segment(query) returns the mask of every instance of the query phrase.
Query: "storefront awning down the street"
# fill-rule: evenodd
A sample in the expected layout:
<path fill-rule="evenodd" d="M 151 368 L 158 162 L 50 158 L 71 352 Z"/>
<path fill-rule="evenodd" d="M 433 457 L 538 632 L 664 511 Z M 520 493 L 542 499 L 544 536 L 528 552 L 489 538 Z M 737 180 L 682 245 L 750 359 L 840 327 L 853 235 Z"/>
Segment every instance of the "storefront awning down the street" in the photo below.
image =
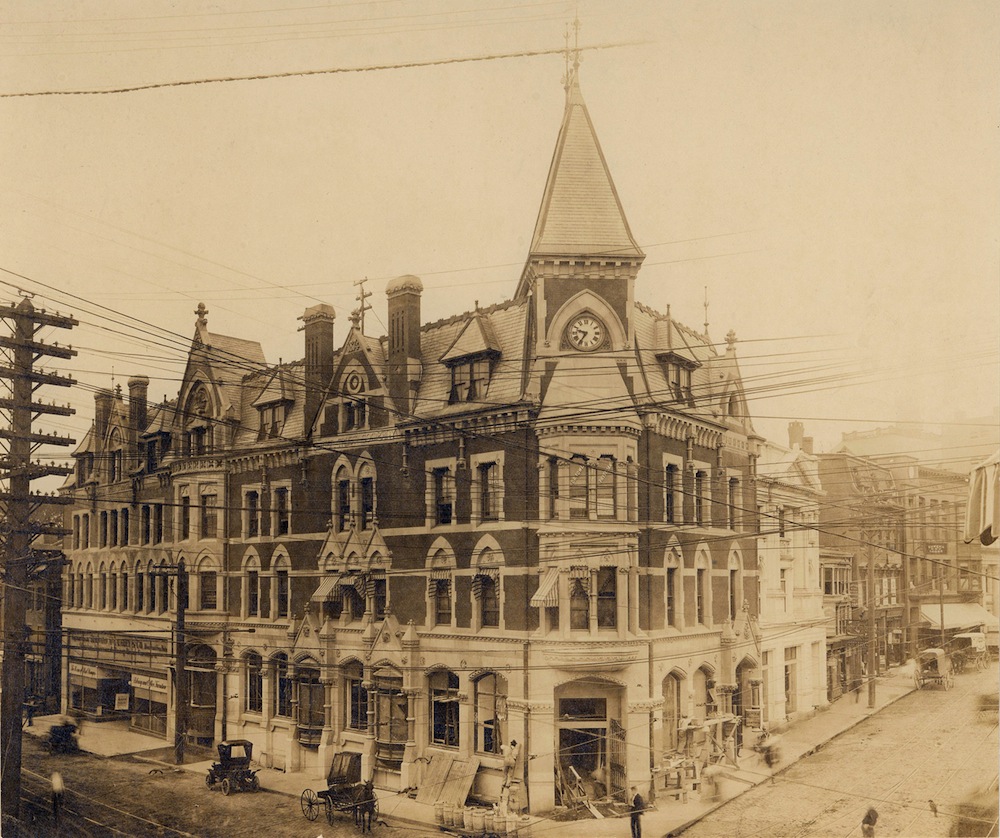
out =
<path fill-rule="evenodd" d="M 342 574 L 323 577 L 319 585 L 310 599 L 314 602 L 323 602 L 329 597 L 337 583 L 341 581 Z"/>
<path fill-rule="evenodd" d="M 996 624 L 997 619 L 977 603 L 944 603 L 943 606 L 939 604 L 922 604 L 921 609 L 921 621 L 930 623 L 931 627 L 935 629 L 941 629 L 941 616 L 943 608 L 944 620 L 944 629 L 971 628 L 982 625 L 990 626 Z"/>
<path fill-rule="evenodd" d="M 970 489 L 966 517 L 964 540 L 969 543 L 977 539 L 984 545 L 993 544 L 1000 536 L 1000 450 L 991 457 L 976 467 L 970 474 Z"/>

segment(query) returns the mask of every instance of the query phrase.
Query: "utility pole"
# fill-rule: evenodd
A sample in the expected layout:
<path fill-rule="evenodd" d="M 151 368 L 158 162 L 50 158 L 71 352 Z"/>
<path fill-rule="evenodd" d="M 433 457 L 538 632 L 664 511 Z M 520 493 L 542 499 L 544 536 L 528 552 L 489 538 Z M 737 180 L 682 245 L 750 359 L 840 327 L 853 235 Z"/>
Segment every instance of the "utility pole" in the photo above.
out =
<path fill-rule="evenodd" d="M 175 764 L 183 765 L 188 723 L 189 692 L 187 674 L 187 644 L 185 623 L 188 594 L 188 575 L 183 557 L 173 564 L 152 570 L 150 575 L 176 578 L 175 595 L 176 617 L 174 631 L 174 705 L 175 735 L 174 750 Z"/>
<path fill-rule="evenodd" d="M 32 419 L 42 414 L 69 416 L 76 412 L 70 407 L 31 401 L 34 391 L 44 384 L 70 386 L 76 383 L 72 378 L 34 370 L 34 363 L 44 355 L 67 359 L 78 354 L 71 348 L 34 340 L 38 330 L 44 327 L 71 328 L 79 324 L 74 318 L 37 310 L 26 295 L 20 303 L 0 307 L 0 318 L 13 320 L 13 336 L 0 338 L 0 346 L 11 363 L 0 368 L 0 377 L 10 380 L 11 398 L 0 398 L 0 408 L 10 413 L 10 428 L 0 429 L 0 440 L 7 441 L 6 457 L 0 457 L 0 482 L 6 483 L 6 491 L 0 491 L 3 514 L 0 524 L 3 582 L 3 654 L 0 701 L 0 808 L 3 818 L 18 819 L 21 787 L 22 730 L 21 723 L 25 689 L 25 624 L 29 584 L 38 566 L 64 558 L 61 550 L 32 549 L 32 542 L 40 535 L 66 535 L 64 528 L 32 519 L 39 507 L 49 504 L 69 504 L 72 498 L 30 494 L 31 479 L 70 472 L 70 468 L 30 461 L 31 455 L 42 445 L 72 446 L 74 439 L 52 433 L 32 432 Z"/>

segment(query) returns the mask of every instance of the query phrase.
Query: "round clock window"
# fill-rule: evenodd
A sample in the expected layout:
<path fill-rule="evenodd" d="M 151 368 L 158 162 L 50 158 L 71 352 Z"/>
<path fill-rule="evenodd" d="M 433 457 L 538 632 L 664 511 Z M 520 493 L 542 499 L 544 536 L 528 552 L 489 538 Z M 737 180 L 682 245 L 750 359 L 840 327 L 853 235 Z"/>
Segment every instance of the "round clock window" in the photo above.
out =
<path fill-rule="evenodd" d="M 606 331 L 603 323 L 593 315 L 587 314 L 576 317 L 569 325 L 567 329 L 567 339 L 570 345 L 578 350 L 587 351 L 595 350 L 602 346 L 605 340 Z"/>
<path fill-rule="evenodd" d="M 349 393 L 358 393 L 362 388 L 363 383 L 360 374 L 353 372 L 347 377 L 346 384 L 346 388 Z"/>

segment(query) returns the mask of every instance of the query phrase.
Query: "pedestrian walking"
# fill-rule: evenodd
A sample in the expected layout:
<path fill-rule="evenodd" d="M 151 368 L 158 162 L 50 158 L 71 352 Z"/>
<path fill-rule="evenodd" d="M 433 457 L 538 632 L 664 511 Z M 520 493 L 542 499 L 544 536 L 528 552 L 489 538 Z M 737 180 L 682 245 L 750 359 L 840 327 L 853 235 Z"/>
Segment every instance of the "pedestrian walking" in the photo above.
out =
<path fill-rule="evenodd" d="M 53 814 L 56 826 L 58 827 L 59 823 L 60 810 L 64 794 L 64 784 L 60 773 L 58 771 L 51 773 L 52 800 Z"/>
<path fill-rule="evenodd" d="M 641 838 L 641 816 L 645 808 L 645 801 L 634 785 L 631 789 L 632 796 L 630 816 L 631 824 L 631 834 L 632 838 Z"/>
<path fill-rule="evenodd" d="M 873 808 L 869 808 L 867 811 L 865 816 L 862 821 L 862 835 L 865 838 L 874 838 L 875 834 L 875 828 L 878 818 L 878 812 Z"/>

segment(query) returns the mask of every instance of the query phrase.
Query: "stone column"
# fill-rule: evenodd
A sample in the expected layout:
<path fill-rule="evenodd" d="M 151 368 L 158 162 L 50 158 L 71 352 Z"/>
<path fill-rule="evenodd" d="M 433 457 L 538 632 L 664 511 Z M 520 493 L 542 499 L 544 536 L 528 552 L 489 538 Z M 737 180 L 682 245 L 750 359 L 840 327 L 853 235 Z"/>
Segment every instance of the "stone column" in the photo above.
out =
<path fill-rule="evenodd" d="M 534 813 L 551 811 L 555 804 L 555 776 L 554 771 L 558 741 L 558 731 L 555 726 L 554 705 L 550 702 L 525 702 L 508 699 L 508 711 L 511 718 L 527 714 L 529 736 L 522 753 L 528 767 L 528 791 L 530 798 L 530 809 Z M 513 736 L 514 727 L 511 727 L 511 734 L 506 738 Z M 532 760 L 533 754 L 538 756 Z"/>
<path fill-rule="evenodd" d="M 407 737 L 401 769 L 401 784 L 403 788 L 409 788 L 420 785 L 423 779 L 423 763 L 414 762 L 418 756 L 416 741 L 416 707 L 417 691 L 412 689 L 404 690 L 407 700 Z"/>

